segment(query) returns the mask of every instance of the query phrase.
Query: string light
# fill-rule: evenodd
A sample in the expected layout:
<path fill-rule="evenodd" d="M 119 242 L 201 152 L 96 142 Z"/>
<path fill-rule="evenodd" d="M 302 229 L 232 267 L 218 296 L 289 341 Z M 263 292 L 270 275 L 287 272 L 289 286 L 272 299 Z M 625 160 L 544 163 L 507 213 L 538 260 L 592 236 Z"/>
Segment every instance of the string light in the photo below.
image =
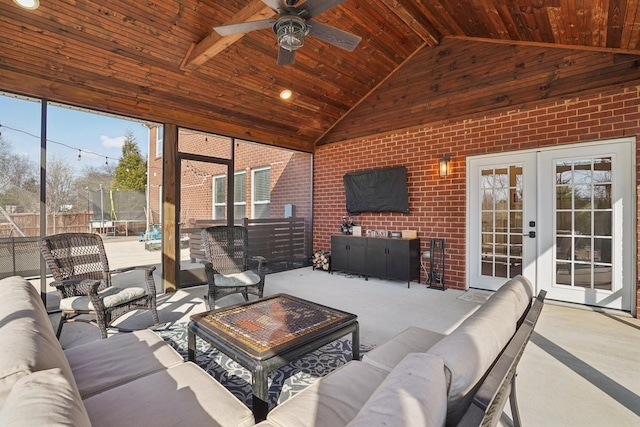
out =
<path fill-rule="evenodd" d="M 113 161 L 119 162 L 121 158 L 116 158 L 109 156 L 93 151 L 72 146 L 62 142 L 57 141 L 50 139 L 46 139 L 47 142 L 63 146 L 74 150 L 78 150 L 78 160 L 81 161 L 81 152 L 83 151 L 86 153 L 94 155 L 97 157 L 103 157 L 107 160 L 106 163 L 108 166 L 108 159 L 115 160 Z M 17 132 L 19 132 L 37 139 L 41 137 L 20 129 L 13 128 L 5 125 L 0 124 L 0 128 L 5 128 Z M 1 131 L 0 134 L 1 137 Z"/>
<path fill-rule="evenodd" d="M 192 165 L 190 161 L 185 161 L 185 166 L 187 170 L 197 177 L 207 179 L 211 176 L 211 174 L 196 167 Z"/>

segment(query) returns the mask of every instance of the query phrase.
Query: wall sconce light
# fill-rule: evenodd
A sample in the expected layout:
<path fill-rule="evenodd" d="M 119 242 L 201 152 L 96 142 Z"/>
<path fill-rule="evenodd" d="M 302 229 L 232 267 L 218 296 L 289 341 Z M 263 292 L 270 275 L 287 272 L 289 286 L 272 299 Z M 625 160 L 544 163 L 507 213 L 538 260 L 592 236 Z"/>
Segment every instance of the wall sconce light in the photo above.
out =
<path fill-rule="evenodd" d="M 451 171 L 450 166 L 451 157 L 448 155 L 444 155 L 439 161 L 439 173 L 440 177 L 445 177 L 449 175 Z"/>

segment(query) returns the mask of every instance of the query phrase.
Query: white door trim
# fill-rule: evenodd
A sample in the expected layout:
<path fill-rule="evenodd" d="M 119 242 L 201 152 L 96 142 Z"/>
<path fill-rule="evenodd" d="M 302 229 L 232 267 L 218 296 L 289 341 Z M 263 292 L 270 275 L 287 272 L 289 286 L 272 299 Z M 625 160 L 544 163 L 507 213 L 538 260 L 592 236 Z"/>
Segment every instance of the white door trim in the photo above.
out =
<path fill-rule="evenodd" d="M 536 154 L 536 166 L 535 171 L 537 188 L 536 203 L 536 209 L 537 225 L 546 220 L 541 215 L 545 214 L 549 216 L 551 212 L 543 212 L 540 195 L 544 190 L 540 185 L 545 185 L 540 177 L 543 172 L 541 162 L 553 155 L 553 151 L 576 149 L 582 151 L 591 147 L 596 155 L 602 152 L 602 147 L 618 144 L 629 144 L 630 148 L 623 157 L 623 165 L 619 160 L 615 167 L 621 171 L 623 179 L 630 183 L 632 190 L 626 194 L 626 205 L 622 213 L 624 222 L 630 226 L 627 230 L 634 230 L 622 243 L 624 256 L 622 298 L 624 302 L 621 309 L 635 313 L 636 283 L 637 268 L 635 260 L 637 259 L 637 226 L 635 221 L 637 209 L 636 176 L 636 137 L 625 137 L 612 139 L 571 144 L 499 153 L 479 155 L 466 158 L 466 203 L 466 237 L 467 243 L 466 254 L 467 258 L 466 267 L 466 288 L 475 287 L 472 281 L 471 272 L 471 262 L 475 262 L 472 257 L 472 228 L 478 225 L 473 223 L 472 212 L 471 194 L 476 188 L 477 171 L 478 161 L 484 161 L 498 165 L 507 161 L 512 161 L 514 156 Z M 545 280 L 542 276 L 541 263 L 536 261 L 536 292 L 541 288 L 538 282 Z M 541 246 L 540 239 L 536 238 L 536 257 L 540 257 Z M 541 228 L 536 227 L 539 233 Z"/>

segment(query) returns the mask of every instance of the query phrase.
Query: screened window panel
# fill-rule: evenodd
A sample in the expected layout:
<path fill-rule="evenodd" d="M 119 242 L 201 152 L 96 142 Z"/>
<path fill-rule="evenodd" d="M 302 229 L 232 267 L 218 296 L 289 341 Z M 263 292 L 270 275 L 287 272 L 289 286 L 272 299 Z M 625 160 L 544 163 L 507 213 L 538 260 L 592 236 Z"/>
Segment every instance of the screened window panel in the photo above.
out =
<path fill-rule="evenodd" d="M 254 171 L 254 202 L 265 202 L 270 201 L 270 169 L 262 169 Z"/>
<path fill-rule="evenodd" d="M 246 202 L 246 172 L 235 173 L 234 180 L 234 203 Z"/>
<path fill-rule="evenodd" d="M 237 220 L 241 219 L 246 217 L 246 205 L 244 204 L 234 205 L 234 218 Z"/>
<path fill-rule="evenodd" d="M 225 219 L 226 215 L 226 210 L 225 206 L 215 206 L 214 211 L 214 219 Z"/>
<path fill-rule="evenodd" d="M 270 203 L 265 203 L 267 204 L 258 204 L 254 205 L 254 218 L 257 219 L 263 219 L 270 218 Z"/>
<path fill-rule="evenodd" d="M 156 129 L 156 156 L 160 158 L 163 154 L 163 126 L 158 126 Z"/>
<path fill-rule="evenodd" d="M 226 185 L 226 181 L 225 176 L 214 177 L 214 204 L 223 204 L 226 202 L 225 197 Z"/>

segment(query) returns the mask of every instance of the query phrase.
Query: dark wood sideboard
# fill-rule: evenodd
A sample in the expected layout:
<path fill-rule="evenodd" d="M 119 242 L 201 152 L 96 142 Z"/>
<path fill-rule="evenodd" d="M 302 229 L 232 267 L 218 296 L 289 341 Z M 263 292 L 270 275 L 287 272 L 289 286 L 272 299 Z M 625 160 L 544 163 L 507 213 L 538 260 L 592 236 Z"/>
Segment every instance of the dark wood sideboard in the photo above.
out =
<path fill-rule="evenodd" d="M 408 239 L 376 237 L 363 237 L 347 235 L 333 235 L 331 239 L 331 270 L 364 276 L 366 281 L 369 277 L 406 281 L 409 288 L 411 280 L 420 281 L 420 238 Z"/>

